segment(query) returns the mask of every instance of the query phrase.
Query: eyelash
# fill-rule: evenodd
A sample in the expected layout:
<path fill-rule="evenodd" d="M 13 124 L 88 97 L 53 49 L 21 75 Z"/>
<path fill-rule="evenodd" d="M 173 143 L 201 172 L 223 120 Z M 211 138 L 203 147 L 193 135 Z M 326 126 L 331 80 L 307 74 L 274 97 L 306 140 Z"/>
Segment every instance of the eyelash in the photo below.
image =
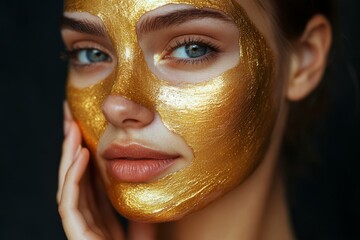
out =
<path fill-rule="evenodd" d="M 69 50 L 65 50 L 65 51 L 61 53 L 61 59 L 65 60 L 70 62 L 70 64 L 77 68 L 85 68 L 98 63 L 85 63 L 87 64 L 81 63 L 77 63 L 78 54 L 82 51 L 88 51 L 95 50 L 99 51 L 108 56 L 110 60 L 107 62 L 111 62 L 112 60 L 110 56 L 105 52 L 95 47 L 77 47 Z"/>
<path fill-rule="evenodd" d="M 165 53 L 164 59 L 170 59 L 174 60 L 176 64 L 194 65 L 207 63 L 208 62 L 218 55 L 220 51 L 220 47 L 212 42 L 205 40 L 201 38 L 195 38 L 191 36 L 185 39 L 178 40 L 173 44 L 166 48 Z M 167 55 L 173 53 L 177 49 L 182 46 L 191 45 L 191 44 L 200 45 L 209 48 L 210 52 L 203 56 L 198 58 L 188 59 L 173 58 Z M 77 63 L 77 60 L 79 52 L 88 50 L 89 51 L 94 49 L 100 51 L 105 54 L 109 56 L 111 62 L 111 57 L 105 52 L 94 47 L 86 47 L 82 48 L 78 47 L 69 50 L 65 50 L 61 55 L 61 59 L 69 61 L 74 67 L 79 68 L 85 68 L 98 63 Z"/>
<path fill-rule="evenodd" d="M 209 41 L 205 40 L 201 38 L 188 37 L 188 38 L 181 40 L 176 41 L 175 44 L 171 45 L 165 50 L 165 54 L 164 59 L 168 58 L 172 58 L 171 57 L 167 57 L 167 55 L 172 53 L 175 50 L 180 47 L 193 44 L 202 45 L 207 47 L 212 51 L 209 53 L 205 56 L 199 58 L 189 59 L 177 59 L 175 60 L 177 64 L 191 64 L 193 65 L 198 64 L 202 64 L 208 62 L 212 59 L 217 56 L 220 51 L 220 47 L 217 45 Z"/>

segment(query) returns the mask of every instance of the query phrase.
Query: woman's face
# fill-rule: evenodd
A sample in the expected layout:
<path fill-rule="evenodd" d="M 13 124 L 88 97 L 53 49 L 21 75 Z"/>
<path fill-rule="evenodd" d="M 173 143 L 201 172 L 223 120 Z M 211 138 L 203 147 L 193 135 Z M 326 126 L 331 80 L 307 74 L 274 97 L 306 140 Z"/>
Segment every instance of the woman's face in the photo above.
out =
<path fill-rule="evenodd" d="M 260 11 L 253 1 L 210 0 L 198 1 L 189 0 L 135 1 L 65 0 L 65 16 L 62 33 L 71 57 L 67 91 L 68 100 L 74 117 L 81 127 L 86 144 L 90 149 L 110 199 L 117 210 L 126 217 L 136 221 L 158 222 L 176 220 L 203 207 L 236 187 L 246 179 L 265 156 L 270 144 L 276 120 L 281 92 L 275 77 L 276 68 L 274 38 L 266 26 L 264 17 L 259 17 Z"/>

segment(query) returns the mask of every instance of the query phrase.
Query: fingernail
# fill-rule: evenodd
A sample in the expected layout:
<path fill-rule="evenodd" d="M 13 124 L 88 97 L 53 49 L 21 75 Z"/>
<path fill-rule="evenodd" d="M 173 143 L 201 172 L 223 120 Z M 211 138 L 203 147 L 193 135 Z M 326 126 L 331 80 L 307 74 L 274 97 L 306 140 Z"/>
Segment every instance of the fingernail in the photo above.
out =
<path fill-rule="evenodd" d="M 74 156 L 74 160 L 76 160 L 80 155 L 82 149 L 81 145 L 79 145 L 76 151 Z"/>

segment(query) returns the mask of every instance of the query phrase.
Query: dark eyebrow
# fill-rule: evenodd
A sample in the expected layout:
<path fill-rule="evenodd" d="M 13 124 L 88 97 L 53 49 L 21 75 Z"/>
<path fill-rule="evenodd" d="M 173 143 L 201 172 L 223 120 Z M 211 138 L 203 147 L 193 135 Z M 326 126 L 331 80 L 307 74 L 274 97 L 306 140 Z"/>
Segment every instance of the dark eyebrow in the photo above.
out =
<path fill-rule="evenodd" d="M 213 18 L 221 20 L 227 22 L 233 23 L 231 19 L 225 15 L 219 12 L 209 10 L 201 9 L 185 9 L 183 10 L 176 11 L 168 14 L 149 18 L 144 20 L 145 21 L 140 22 L 138 29 L 141 34 L 143 34 L 161 29 L 179 25 L 192 20 L 206 18 Z"/>
<path fill-rule="evenodd" d="M 101 37 L 106 37 L 107 35 L 103 25 L 101 23 L 93 22 L 86 20 L 79 20 L 63 16 L 61 20 L 61 28 L 64 29 L 68 29 L 76 31 L 82 33 L 84 33 Z"/>

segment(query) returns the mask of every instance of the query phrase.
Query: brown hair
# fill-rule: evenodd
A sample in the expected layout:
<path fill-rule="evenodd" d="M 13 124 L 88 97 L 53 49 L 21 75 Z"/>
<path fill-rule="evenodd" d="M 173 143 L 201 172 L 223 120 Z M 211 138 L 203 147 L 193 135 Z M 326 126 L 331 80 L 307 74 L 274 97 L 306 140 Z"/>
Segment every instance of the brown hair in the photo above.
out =
<path fill-rule="evenodd" d="M 299 102 L 291 102 L 289 115 L 282 148 L 282 155 L 285 165 L 285 172 L 288 177 L 292 178 L 302 172 L 303 168 L 310 163 L 312 164 L 318 161 L 317 153 L 314 149 L 314 136 L 312 130 L 317 122 L 324 117 L 328 105 L 329 95 L 329 83 L 326 76 L 318 88 L 309 96 L 305 99 Z M 298 39 L 302 34 L 305 29 L 308 22 L 315 14 L 320 14 L 326 17 L 334 28 L 335 22 L 335 0 L 258 0 L 258 3 L 266 10 L 271 10 L 274 23 L 281 36 L 281 40 L 285 41 L 290 44 Z"/>
<path fill-rule="evenodd" d="M 272 19 L 276 29 L 281 34 L 280 39 L 288 42 L 289 43 L 298 39 L 302 34 L 305 29 L 308 22 L 314 15 L 319 14 L 323 15 L 329 20 L 330 24 L 334 27 L 336 20 L 336 16 L 335 12 L 336 6 L 336 0 L 255 0 L 266 12 L 271 12 L 271 21 Z"/>
<path fill-rule="evenodd" d="M 330 0 L 270 0 L 274 10 L 275 14 L 275 18 L 286 39 L 291 40 L 295 39 L 300 37 L 305 28 L 307 23 L 311 17 L 317 14 L 323 14 L 333 25 L 334 17 L 334 1 Z"/>

